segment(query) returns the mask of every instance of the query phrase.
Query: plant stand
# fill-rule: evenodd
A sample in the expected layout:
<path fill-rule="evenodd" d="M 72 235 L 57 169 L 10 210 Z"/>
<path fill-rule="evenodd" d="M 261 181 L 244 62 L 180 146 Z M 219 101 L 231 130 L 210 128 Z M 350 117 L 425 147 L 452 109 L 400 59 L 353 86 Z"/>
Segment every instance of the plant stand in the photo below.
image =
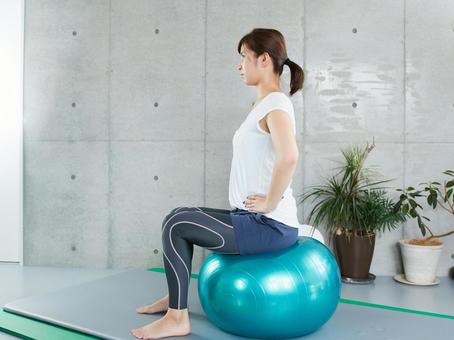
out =
<path fill-rule="evenodd" d="M 370 273 L 369 272 L 369 277 L 366 279 L 354 278 L 350 278 L 345 276 L 341 276 L 341 279 L 343 283 L 356 284 L 368 284 L 373 283 L 376 277 L 374 274 Z"/>

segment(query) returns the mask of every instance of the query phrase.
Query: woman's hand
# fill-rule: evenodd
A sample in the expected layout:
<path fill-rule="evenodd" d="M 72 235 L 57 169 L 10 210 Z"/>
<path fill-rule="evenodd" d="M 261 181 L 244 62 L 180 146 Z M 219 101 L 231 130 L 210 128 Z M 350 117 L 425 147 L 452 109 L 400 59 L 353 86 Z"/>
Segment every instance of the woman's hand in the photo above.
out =
<path fill-rule="evenodd" d="M 254 212 L 258 212 L 267 213 L 271 212 L 272 209 L 270 209 L 267 199 L 267 195 L 249 195 L 244 202 L 245 206 L 249 211 Z"/>

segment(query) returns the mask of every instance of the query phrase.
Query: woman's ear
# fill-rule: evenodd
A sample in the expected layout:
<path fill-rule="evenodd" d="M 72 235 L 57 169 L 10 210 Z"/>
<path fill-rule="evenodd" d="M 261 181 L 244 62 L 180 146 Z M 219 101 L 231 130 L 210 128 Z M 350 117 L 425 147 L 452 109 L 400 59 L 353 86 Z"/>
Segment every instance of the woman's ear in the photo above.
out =
<path fill-rule="evenodd" d="M 268 53 L 269 52 L 264 52 L 260 57 L 260 59 L 259 59 L 263 66 L 267 66 L 268 64 L 272 63 L 272 60 Z"/>

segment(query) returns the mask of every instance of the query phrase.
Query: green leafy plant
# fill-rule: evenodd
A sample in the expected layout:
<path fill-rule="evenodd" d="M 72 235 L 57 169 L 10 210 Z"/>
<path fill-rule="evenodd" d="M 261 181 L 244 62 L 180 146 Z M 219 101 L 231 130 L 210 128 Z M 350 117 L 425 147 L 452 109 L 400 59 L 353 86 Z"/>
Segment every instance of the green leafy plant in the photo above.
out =
<path fill-rule="evenodd" d="M 454 170 L 447 170 L 442 173 L 446 175 L 451 179 L 445 180 L 443 184 L 436 181 L 431 181 L 419 183 L 419 187 L 423 186 L 423 188 L 419 190 L 412 186 L 408 186 L 407 188 L 400 188 L 395 190 L 402 192 L 399 201 L 395 203 L 394 210 L 397 211 L 401 211 L 406 217 L 415 218 L 417 219 L 418 226 L 424 238 L 426 235 L 426 230 L 431 235 L 421 241 L 429 241 L 435 238 L 447 236 L 454 233 L 454 230 L 442 234 L 436 235 L 432 231 L 423 220 L 430 221 L 430 219 L 422 215 L 423 208 L 418 202 L 418 197 L 424 197 L 428 206 L 434 209 L 439 207 L 445 210 L 454 216 Z"/>
<path fill-rule="evenodd" d="M 386 192 L 379 185 L 393 180 L 393 179 L 374 181 L 375 174 L 371 169 L 363 167 L 365 160 L 375 145 L 367 144 L 365 148 L 354 146 L 342 151 L 345 161 L 339 172 L 325 180 L 326 184 L 311 186 L 301 197 L 300 204 L 312 197 L 312 202 L 316 202 L 309 215 L 308 221 L 316 226 L 323 225 L 329 232 L 330 242 L 334 234 L 340 235 L 345 234 L 348 239 L 352 235 L 367 235 L 373 232 L 395 229 L 406 219 L 401 211 L 394 209 L 396 203 L 388 197 Z"/>

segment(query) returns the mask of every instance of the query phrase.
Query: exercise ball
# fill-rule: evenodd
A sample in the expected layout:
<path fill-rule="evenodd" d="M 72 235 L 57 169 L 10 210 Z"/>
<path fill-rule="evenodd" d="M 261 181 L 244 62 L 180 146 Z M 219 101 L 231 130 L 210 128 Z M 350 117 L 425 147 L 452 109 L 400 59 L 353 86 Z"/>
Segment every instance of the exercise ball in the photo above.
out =
<path fill-rule="evenodd" d="M 336 310 L 340 298 L 341 280 L 340 272 L 335 258 L 330 249 L 314 238 L 301 236 L 293 246 L 282 250 L 256 254 L 240 255 L 223 254 L 214 252 L 207 257 L 201 267 L 198 278 L 198 292 L 201 305 L 208 319 L 219 328 L 233 334 L 242 336 L 267 339 L 285 338 L 301 336 L 314 332 L 327 322 Z"/>

